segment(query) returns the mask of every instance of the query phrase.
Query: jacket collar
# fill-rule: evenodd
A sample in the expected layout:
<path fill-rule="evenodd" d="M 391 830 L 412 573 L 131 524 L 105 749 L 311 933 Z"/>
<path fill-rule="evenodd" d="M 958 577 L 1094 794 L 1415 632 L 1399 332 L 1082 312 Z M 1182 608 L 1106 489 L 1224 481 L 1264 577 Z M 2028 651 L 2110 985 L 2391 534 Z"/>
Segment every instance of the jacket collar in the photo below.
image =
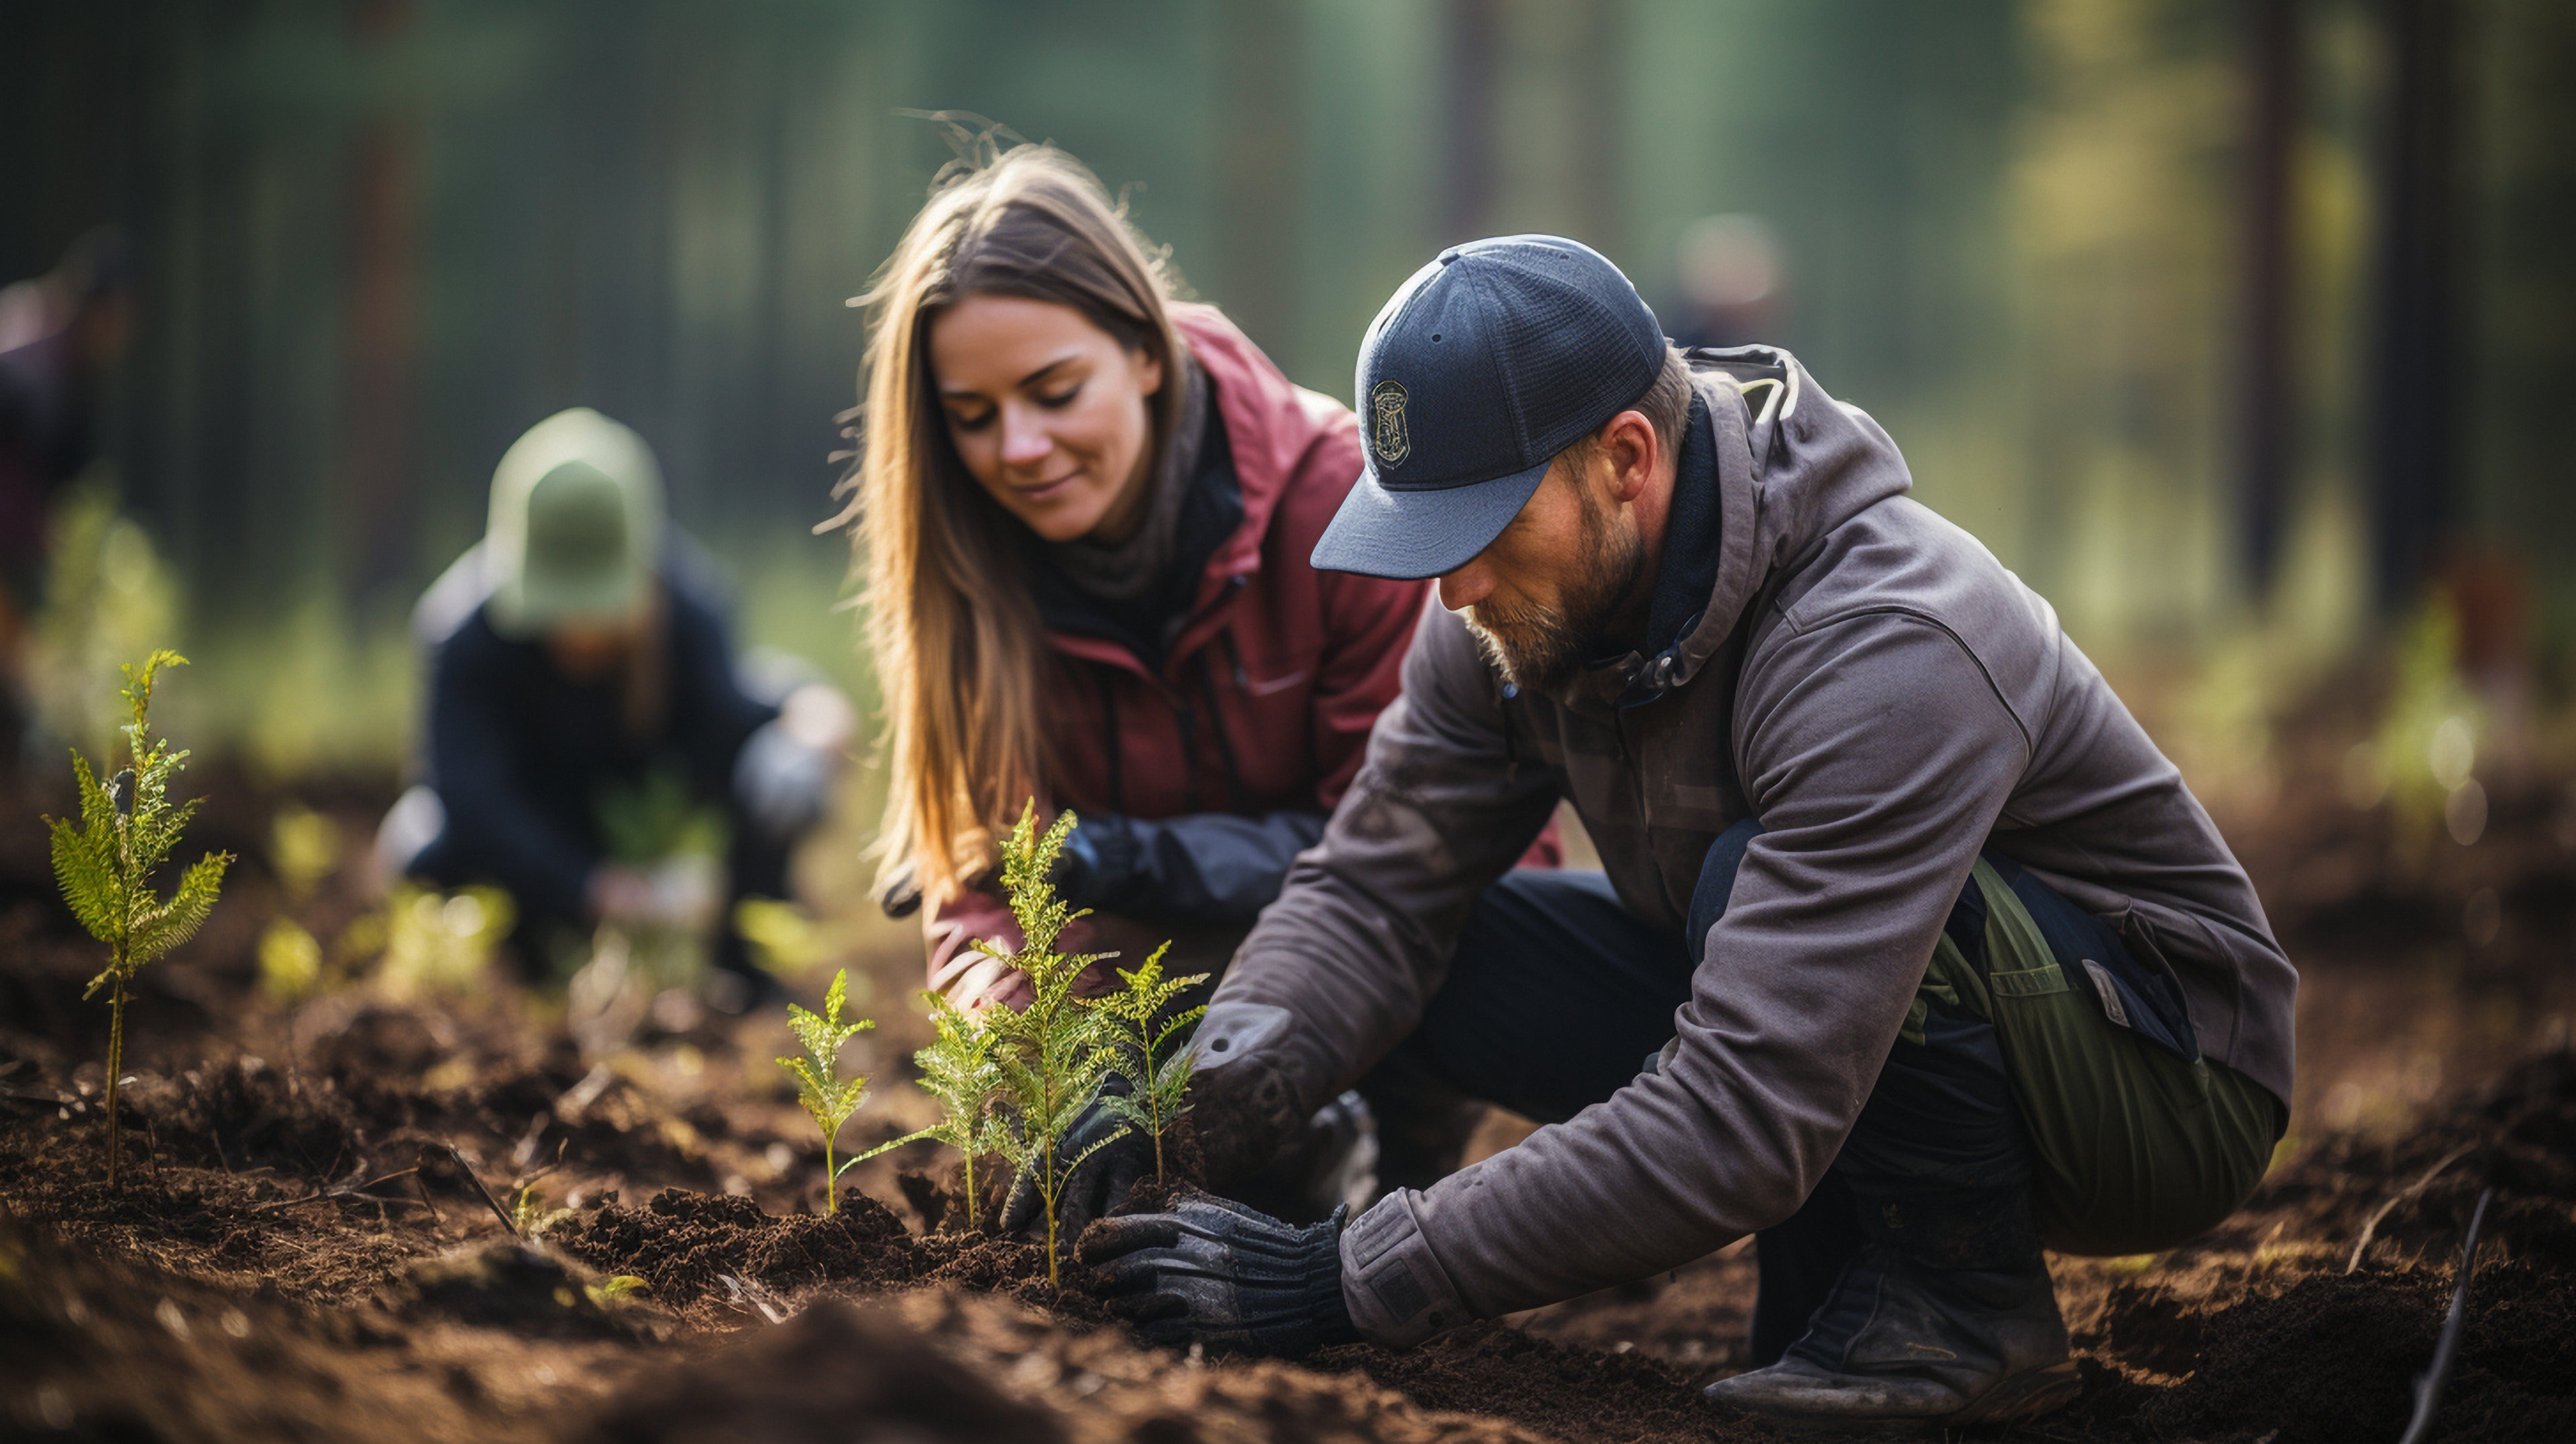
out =
<path fill-rule="evenodd" d="M 1208 557 L 1190 602 L 1191 616 L 1164 655 L 1166 673 L 1221 630 L 1224 606 L 1261 568 L 1264 537 L 1293 476 L 1319 438 L 1332 428 L 1352 426 L 1351 416 L 1335 402 L 1296 386 L 1229 320 L 1213 306 L 1182 302 L 1171 307 L 1173 325 L 1210 382 L 1213 400 L 1229 446 L 1242 509 L 1241 520 Z M 1145 670 L 1123 646 L 1086 635 L 1050 632 L 1050 642 L 1061 653 L 1141 673 Z"/>
<path fill-rule="evenodd" d="M 1720 559 L 1707 608 L 1676 642 L 1650 659 L 1634 652 L 1585 672 L 1559 700 L 1579 710 L 1602 713 L 1655 700 L 1689 683 L 1725 643 L 1758 593 L 1806 563 L 1828 533 L 1868 506 L 1910 490 L 1910 478 L 1894 445 L 1868 415 L 1825 396 L 1790 352 L 1765 346 L 1691 350 L 1692 382 L 1705 411 L 1718 469 Z"/>

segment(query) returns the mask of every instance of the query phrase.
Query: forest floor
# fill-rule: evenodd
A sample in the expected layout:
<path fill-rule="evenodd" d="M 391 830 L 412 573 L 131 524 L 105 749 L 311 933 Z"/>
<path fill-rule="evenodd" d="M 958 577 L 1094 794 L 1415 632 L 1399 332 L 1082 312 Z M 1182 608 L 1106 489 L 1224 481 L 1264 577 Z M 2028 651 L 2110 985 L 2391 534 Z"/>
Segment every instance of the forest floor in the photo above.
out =
<path fill-rule="evenodd" d="M 1752 1267 L 1741 1245 L 1662 1277 L 1450 1335 L 1410 1354 L 1346 1346 L 1294 1364 L 1206 1359 L 1147 1348 L 1104 1319 L 1073 1270 L 1050 1287 L 1039 1248 L 950 1231 L 932 1149 L 863 1165 L 835 1214 L 821 1215 L 821 1148 L 772 1058 L 789 1047 L 779 1019 L 724 1020 L 671 996 L 613 1053 L 592 1058 L 571 1040 L 561 1002 L 496 980 L 462 995 L 398 997 L 364 979 L 286 1008 L 263 1001 L 255 959 L 260 929 L 284 911 L 327 938 L 366 906 L 349 869 L 293 902 L 262 862 L 275 795 L 218 774 L 192 843 L 246 856 L 207 934 L 146 976 L 131 1015 L 125 1187 L 105 1185 L 101 1097 L 104 1009 L 79 1000 L 96 958 L 50 891 L 31 799 L 9 800 L 0 832 L 0 1438 L 188 1441 L 407 1440 L 1685 1440 L 1771 1437 L 1698 1391 L 1742 1364 Z M 2208 1237 L 2153 1257 L 2055 1260 L 2087 1387 L 2071 1410 L 1998 1438 L 2302 1443 L 2397 1437 L 2449 1302 L 2461 1235 L 2480 1189 L 2495 1189 L 2460 1356 L 2434 1439 L 2576 1439 L 2576 794 L 2555 785 L 2500 786 L 2476 845 L 2398 838 L 2389 817 L 2294 779 L 2260 821 L 2230 829 L 2302 971 L 2300 1094 L 2276 1166 L 2251 1203 Z M 927 1122 L 930 1104 L 903 1080 L 922 1028 L 907 1002 L 919 955 L 881 933 L 856 988 L 885 1026 L 851 1046 L 881 1086 L 843 1140 L 861 1147 Z M 354 793 L 305 798 L 358 829 L 381 800 Z M 530 1178 L 531 1239 L 499 1218 Z M 1506 1147 L 1527 1129 L 1497 1115 L 1479 1147 Z"/>

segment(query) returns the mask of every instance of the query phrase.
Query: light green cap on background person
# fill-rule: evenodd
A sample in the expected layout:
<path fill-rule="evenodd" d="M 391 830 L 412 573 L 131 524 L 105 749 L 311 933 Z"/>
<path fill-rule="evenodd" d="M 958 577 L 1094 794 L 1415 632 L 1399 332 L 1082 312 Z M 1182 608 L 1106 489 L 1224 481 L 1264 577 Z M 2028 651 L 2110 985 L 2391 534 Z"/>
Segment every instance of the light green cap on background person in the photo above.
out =
<path fill-rule="evenodd" d="M 508 449 L 495 470 L 485 551 L 492 587 L 489 611 L 495 630 L 523 638 L 566 624 L 614 624 L 632 616 L 644 596 L 663 528 L 662 479 L 651 449 L 635 431 L 588 408 L 572 408 L 540 421 Z"/>

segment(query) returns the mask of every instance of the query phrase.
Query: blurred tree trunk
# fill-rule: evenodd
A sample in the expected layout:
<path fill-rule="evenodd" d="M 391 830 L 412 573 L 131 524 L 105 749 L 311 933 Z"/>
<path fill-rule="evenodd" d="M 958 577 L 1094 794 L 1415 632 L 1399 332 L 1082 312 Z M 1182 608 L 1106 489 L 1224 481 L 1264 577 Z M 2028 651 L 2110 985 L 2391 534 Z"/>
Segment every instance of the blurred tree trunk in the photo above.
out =
<path fill-rule="evenodd" d="M 1444 128 L 1439 217 L 1443 247 L 1482 236 L 1495 188 L 1496 79 L 1500 62 L 1501 34 L 1500 0 L 1448 0 L 1443 37 L 1445 89 L 1442 116 Z"/>
<path fill-rule="evenodd" d="M 408 549 L 413 397 L 412 373 L 416 336 L 417 124 L 403 107 L 372 114 L 361 123 L 354 144 L 350 193 L 351 289 L 347 335 L 349 407 L 342 472 L 347 481 L 341 559 L 349 584 L 361 595 L 407 578 L 412 568 Z M 401 47 L 414 20 L 409 0 L 352 0 L 351 18 L 364 53 L 379 62 Z"/>
<path fill-rule="evenodd" d="M 2250 129 L 2245 179 L 2245 351 L 2239 400 L 2242 430 L 2241 527 L 2249 591 L 2259 606 L 2268 602 L 2280 552 L 2296 422 L 2293 406 L 2289 264 L 2293 207 L 2293 158 L 2300 102 L 2301 35 L 2298 0 L 2257 0 L 2251 15 Z"/>
<path fill-rule="evenodd" d="M 2387 0 L 2387 41 L 2394 68 L 2388 123 L 2380 287 L 2380 327 L 2371 426 L 2374 456 L 2374 565 L 2377 599 L 2384 612 L 2411 604 L 2453 517 L 2451 445 L 2465 351 L 2455 299 L 2461 290 L 2453 273 L 2462 256 L 2457 178 L 2457 25 L 2453 0 Z"/>
<path fill-rule="evenodd" d="M 1302 4 L 1297 0 L 1228 0 L 1219 17 L 1220 119 L 1218 219 L 1221 248 L 1218 256 L 1226 309 L 1251 337 L 1274 356 L 1294 355 L 1298 222 L 1304 204 L 1305 134 Z"/>

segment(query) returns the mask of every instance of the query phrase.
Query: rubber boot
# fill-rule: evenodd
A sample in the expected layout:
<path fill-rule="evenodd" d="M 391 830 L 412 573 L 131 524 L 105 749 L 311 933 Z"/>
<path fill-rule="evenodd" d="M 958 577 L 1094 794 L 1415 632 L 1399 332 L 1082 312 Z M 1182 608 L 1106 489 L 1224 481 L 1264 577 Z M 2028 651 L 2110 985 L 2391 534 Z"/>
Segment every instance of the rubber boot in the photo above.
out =
<path fill-rule="evenodd" d="M 1706 1394 L 1790 1429 L 1850 1429 L 1878 1426 L 1954 1427 L 2034 1418 L 2072 1402 L 2081 1388 L 2033 1220 L 2029 1190 L 2019 1185 L 2007 1189 L 1861 1200 L 1861 1222 L 1870 1242 L 1846 1266 L 1805 1333 L 1776 1364 L 1712 1384 Z"/>

